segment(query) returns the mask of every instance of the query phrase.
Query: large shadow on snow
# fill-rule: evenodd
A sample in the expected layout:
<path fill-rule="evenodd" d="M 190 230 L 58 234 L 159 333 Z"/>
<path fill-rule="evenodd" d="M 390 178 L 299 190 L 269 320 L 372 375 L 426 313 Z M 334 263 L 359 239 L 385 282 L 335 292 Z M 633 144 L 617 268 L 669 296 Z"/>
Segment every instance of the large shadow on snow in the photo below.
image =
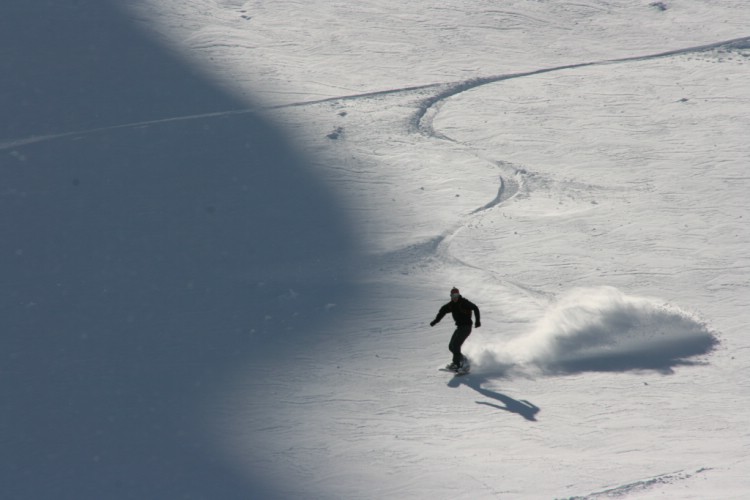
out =
<path fill-rule="evenodd" d="M 351 296 L 349 270 L 355 247 L 334 196 L 309 174 L 306 161 L 268 120 L 254 113 L 109 129 L 103 127 L 248 107 L 227 95 L 124 21 L 120 12 L 102 0 L 4 0 L 0 6 L 0 117 L 0 357 L 1 432 L 0 477 L 4 498 L 30 499 L 237 498 L 275 498 L 279 487 L 256 477 L 240 477 L 225 463 L 206 433 L 206 400 L 223 389 L 235 368 L 263 361 L 280 339 L 290 344 L 306 341 L 294 335 L 296 324 L 314 325 L 324 305 Z M 25 143 L 16 139 L 86 130 L 82 133 Z"/>

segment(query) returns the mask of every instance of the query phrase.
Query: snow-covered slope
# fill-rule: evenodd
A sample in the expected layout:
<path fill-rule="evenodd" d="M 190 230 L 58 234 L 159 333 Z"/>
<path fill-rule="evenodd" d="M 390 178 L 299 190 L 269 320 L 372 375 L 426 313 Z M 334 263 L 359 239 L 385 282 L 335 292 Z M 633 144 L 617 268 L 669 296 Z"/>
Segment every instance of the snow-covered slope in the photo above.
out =
<path fill-rule="evenodd" d="M 105 120 L 82 113 L 80 118 L 0 137 L 6 186 L 3 225 L 12 230 L 6 245 L 11 339 L 13 426 L 27 414 L 64 412 L 39 422 L 79 422 L 69 439 L 27 424 L 3 459 L 14 464 L 17 498 L 41 489 L 22 478 L 52 469 L 78 499 L 86 496 L 90 460 L 109 465 L 90 491 L 116 498 L 182 496 L 236 498 L 743 498 L 750 489 L 749 378 L 750 270 L 747 196 L 750 155 L 750 13 L 741 1 L 678 0 L 662 2 L 613 0 L 477 2 L 276 2 L 143 0 L 106 13 L 132 21 L 167 47 L 164 60 L 176 58 L 211 81 L 164 78 L 161 86 L 206 85 L 201 98 L 156 111 L 135 98 Z M 453 285 L 480 306 L 483 320 L 464 346 L 474 371 L 458 379 L 436 369 L 448 361 L 449 320 L 428 326 Z M 40 344 L 19 342 L 44 330 L 59 339 L 57 363 L 49 367 Z M 106 372 L 95 392 L 125 417 L 90 402 L 81 381 Z M 145 457 L 163 475 L 151 476 L 148 467 L 117 468 Z M 43 396 L 28 402 L 19 387 L 29 383 Z M 58 378 L 60 393 L 82 396 L 58 398 L 49 383 Z M 65 252 L 44 253 L 54 243 Z"/>

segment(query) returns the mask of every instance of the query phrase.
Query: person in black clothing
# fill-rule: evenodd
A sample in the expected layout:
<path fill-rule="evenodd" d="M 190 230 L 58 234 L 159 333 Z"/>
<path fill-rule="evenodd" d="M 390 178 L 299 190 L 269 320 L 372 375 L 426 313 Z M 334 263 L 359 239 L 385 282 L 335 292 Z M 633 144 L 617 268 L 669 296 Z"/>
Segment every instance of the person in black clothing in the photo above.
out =
<path fill-rule="evenodd" d="M 435 318 L 430 324 L 431 327 L 436 325 L 446 314 L 451 313 L 456 325 L 456 329 L 451 338 L 449 345 L 449 349 L 453 356 L 452 362 L 447 368 L 457 370 L 463 366 L 465 359 L 461 352 L 461 347 L 472 331 L 472 325 L 478 329 L 481 325 L 479 308 L 473 303 L 466 298 L 462 297 L 458 289 L 454 287 L 450 292 L 451 300 L 450 302 L 441 307 Z M 474 321 L 472 321 L 472 311 L 474 314 Z"/>

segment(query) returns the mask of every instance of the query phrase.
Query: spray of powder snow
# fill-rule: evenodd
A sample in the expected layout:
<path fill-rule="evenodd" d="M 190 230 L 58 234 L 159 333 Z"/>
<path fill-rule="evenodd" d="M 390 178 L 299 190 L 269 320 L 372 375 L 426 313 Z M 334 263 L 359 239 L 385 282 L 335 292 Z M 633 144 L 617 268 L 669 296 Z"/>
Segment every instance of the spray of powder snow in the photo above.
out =
<path fill-rule="evenodd" d="M 629 296 L 612 287 L 573 289 L 555 302 L 529 332 L 503 344 L 478 346 L 468 350 L 477 370 L 484 372 L 519 373 L 576 373 L 586 371 L 620 371 L 646 369 L 670 372 L 674 366 L 690 364 L 688 358 L 708 353 L 716 346 L 717 340 L 704 324 L 686 312 L 655 299 Z"/>

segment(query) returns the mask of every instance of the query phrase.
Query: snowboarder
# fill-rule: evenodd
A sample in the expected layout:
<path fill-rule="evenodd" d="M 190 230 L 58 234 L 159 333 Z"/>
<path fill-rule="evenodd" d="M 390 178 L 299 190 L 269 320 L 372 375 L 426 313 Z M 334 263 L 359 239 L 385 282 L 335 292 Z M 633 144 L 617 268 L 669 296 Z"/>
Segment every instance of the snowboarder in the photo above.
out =
<path fill-rule="evenodd" d="M 473 303 L 461 295 L 458 289 L 454 287 L 450 293 L 451 301 L 441 307 L 434 320 L 429 325 L 433 327 L 447 314 L 451 312 L 456 325 L 456 329 L 451 338 L 449 345 L 449 349 L 453 356 L 452 363 L 446 368 L 457 371 L 463 367 L 465 363 L 465 359 L 461 352 L 461 347 L 472 331 L 472 325 L 478 329 L 481 325 L 479 308 Z M 472 321 L 472 311 L 476 320 Z"/>

